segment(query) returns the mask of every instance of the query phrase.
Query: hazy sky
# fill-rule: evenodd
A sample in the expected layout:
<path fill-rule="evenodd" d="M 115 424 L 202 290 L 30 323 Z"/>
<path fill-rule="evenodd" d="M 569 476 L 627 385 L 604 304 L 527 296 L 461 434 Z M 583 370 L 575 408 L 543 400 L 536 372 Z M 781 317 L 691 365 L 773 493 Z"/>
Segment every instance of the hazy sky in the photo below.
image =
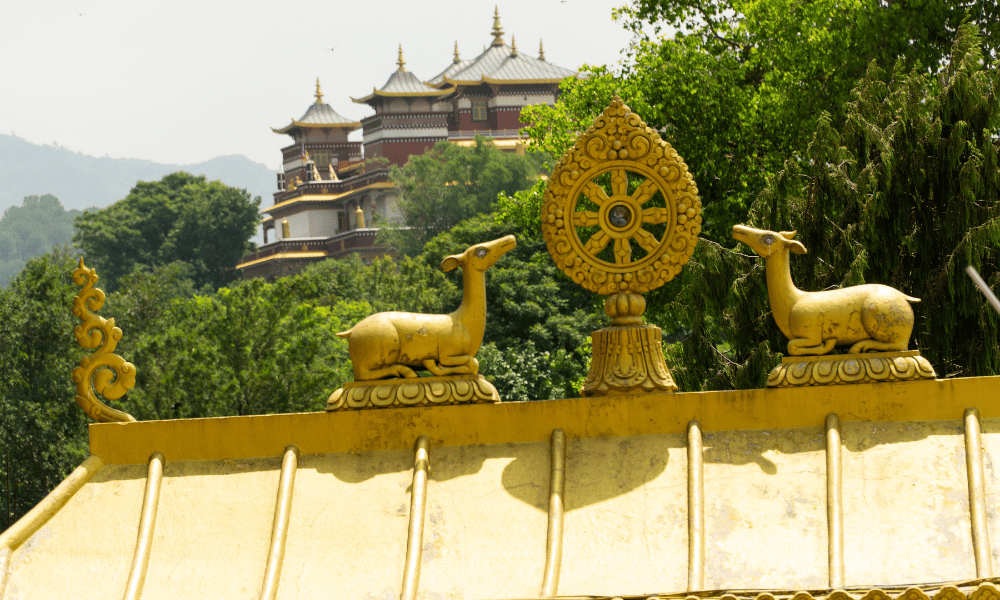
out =
<path fill-rule="evenodd" d="M 326 102 L 343 115 L 359 120 L 372 113 L 368 107 L 350 101 L 382 86 L 396 67 L 397 45 L 402 43 L 407 69 L 428 80 L 449 65 L 456 39 L 462 58 L 473 58 L 490 42 L 494 3 L 464 0 L 398 1 L 287 0 L 280 2 L 100 0 L 38 1 L 4 3 L 0 34 L 0 133 L 13 133 L 34 143 L 57 144 L 86 154 L 187 164 L 227 154 L 243 154 L 276 170 L 280 163 L 280 150 L 290 139 L 270 132 L 301 116 L 312 102 L 316 76 L 320 77 Z M 627 0 L 501 0 L 498 4 L 506 41 L 516 35 L 518 49 L 536 56 L 540 37 L 544 42 L 547 61 L 575 70 L 582 64 L 616 64 L 631 35 L 611 19 L 612 9 Z"/>

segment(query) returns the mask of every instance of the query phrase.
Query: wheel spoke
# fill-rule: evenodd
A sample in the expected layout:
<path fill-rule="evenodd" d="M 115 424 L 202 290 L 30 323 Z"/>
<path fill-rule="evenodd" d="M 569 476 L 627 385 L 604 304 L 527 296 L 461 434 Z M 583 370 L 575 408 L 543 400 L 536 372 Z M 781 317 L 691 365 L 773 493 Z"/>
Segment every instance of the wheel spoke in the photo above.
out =
<path fill-rule="evenodd" d="M 648 224 L 657 224 L 669 222 L 670 217 L 670 213 L 667 208 L 658 207 L 655 207 L 642 210 L 642 222 Z"/>
<path fill-rule="evenodd" d="M 640 184 L 632 195 L 632 199 L 641 205 L 649 200 L 657 193 L 658 189 L 653 181 L 647 178 L 642 184 Z"/>
<path fill-rule="evenodd" d="M 619 238 L 615 240 L 615 247 L 614 251 L 616 264 L 628 264 L 631 260 L 631 246 L 627 238 Z"/>
<path fill-rule="evenodd" d="M 633 237 L 639 245 L 641 247 L 648 252 L 653 252 L 656 247 L 656 240 L 652 233 L 645 230 L 640 227 L 636 232 Z"/>
<path fill-rule="evenodd" d="M 578 227 L 594 226 L 598 224 L 598 213 L 593 211 L 578 211 L 573 214 L 573 226 Z"/>
<path fill-rule="evenodd" d="M 613 195 L 628 195 L 628 182 L 627 171 L 624 169 L 616 169 L 612 171 L 612 189 Z"/>
<path fill-rule="evenodd" d="M 588 198 L 593 203 L 598 206 L 602 206 L 609 198 L 603 189 L 592 181 L 590 181 L 584 186 L 582 191 Z"/>
<path fill-rule="evenodd" d="M 603 230 L 599 230 L 595 233 L 594 233 L 584 246 L 584 251 L 591 256 L 595 256 L 605 248 L 611 239 Z"/>

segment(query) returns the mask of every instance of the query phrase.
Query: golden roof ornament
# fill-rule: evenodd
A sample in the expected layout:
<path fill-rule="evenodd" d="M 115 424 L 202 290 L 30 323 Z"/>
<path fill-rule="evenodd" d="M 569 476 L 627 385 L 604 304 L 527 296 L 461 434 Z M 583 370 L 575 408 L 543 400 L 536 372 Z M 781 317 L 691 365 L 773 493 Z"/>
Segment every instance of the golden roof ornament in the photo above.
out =
<path fill-rule="evenodd" d="M 543 61 L 545 61 L 543 41 L 540 38 L 539 49 L 538 60 Z"/>
<path fill-rule="evenodd" d="M 491 33 L 494 37 L 491 44 L 492 47 L 503 46 L 505 45 L 502 37 L 504 32 L 501 26 L 500 21 L 498 6 L 495 5 L 494 21 Z"/>
<path fill-rule="evenodd" d="M 460 254 L 445 258 L 440 267 L 446 272 L 462 267 L 463 299 L 458 309 L 447 316 L 400 312 L 384 312 L 369 316 L 338 336 L 347 339 L 355 379 L 332 393 L 327 402 L 327 411 L 385 407 L 500 402 L 496 388 L 478 373 L 479 363 L 475 357 L 482 343 L 486 322 L 485 271 L 492 267 L 501 256 L 516 246 L 515 236 L 506 236 L 492 241 L 473 245 Z M 432 377 L 419 377 L 414 369 L 430 371 Z"/>
<path fill-rule="evenodd" d="M 575 282 L 606 297 L 605 311 L 612 320 L 611 327 L 594 332 L 591 371 L 581 390 L 584 395 L 596 395 L 677 390 L 663 360 L 660 328 L 642 324 L 645 302 L 641 294 L 653 290 L 674 278 L 692 255 L 701 229 L 701 204 L 694 181 L 680 155 L 616 96 L 591 126 L 562 157 L 550 176 L 542 207 L 542 233 L 555 263 Z"/>
<path fill-rule="evenodd" d="M 460 62 L 460 58 L 458 44 L 457 39 L 455 42 L 454 49 L 453 64 L 456 64 Z"/>
<path fill-rule="evenodd" d="M 397 63 L 398 67 L 398 71 L 404 72 L 406 70 L 404 66 L 406 64 L 403 57 L 403 53 L 401 43 L 398 48 L 398 58 Z"/>
<path fill-rule="evenodd" d="M 512 41 L 510 57 L 516 57 L 518 56 L 518 52 L 516 44 L 516 40 L 515 36 L 512 35 Z"/>
<path fill-rule="evenodd" d="M 317 104 L 322 103 L 323 98 L 323 94 L 321 90 L 320 80 L 317 76 L 316 83 L 316 89 L 315 96 Z"/>
<path fill-rule="evenodd" d="M 135 385 L 136 367 L 114 353 L 118 341 L 122 336 L 122 330 L 115 326 L 114 319 L 106 319 L 95 314 L 104 304 L 105 292 L 95 287 L 98 277 L 95 270 L 86 267 L 81 256 L 77 268 L 72 272 L 73 282 L 83 287 L 73 301 L 72 314 L 82 320 L 81 324 L 75 327 L 73 333 L 80 346 L 86 349 L 98 348 L 92 356 L 82 358 L 79 366 L 72 371 L 72 378 L 77 387 L 76 401 L 90 417 L 99 422 L 132 422 L 137 419 L 126 413 L 103 404 L 98 395 L 110 400 L 117 400 Z"/>
<path fill-rule="evenodd" d="M 790 271 L 790 253 L 805 254 L 807 250 L 802 243 L 794 239 L 796 232 L 775 232 L 736 224 L 732 231 L 733 238 L 744 243 L 765 260 L 769 301 L 776 324 L 789 341 L 787 347 L 788 355 L 769 375 L 768 387 L 779 387 L 936 378 L 933 366 L 916 351 L 907 350 L 914 323 L 914 314 L 909 304 L 920 302 L 887 285 L 868 284 L 818 292 L 800 291 L 793 283 Z M 847 354 L 829 355 L 835 346 L 848 346 Z"/>

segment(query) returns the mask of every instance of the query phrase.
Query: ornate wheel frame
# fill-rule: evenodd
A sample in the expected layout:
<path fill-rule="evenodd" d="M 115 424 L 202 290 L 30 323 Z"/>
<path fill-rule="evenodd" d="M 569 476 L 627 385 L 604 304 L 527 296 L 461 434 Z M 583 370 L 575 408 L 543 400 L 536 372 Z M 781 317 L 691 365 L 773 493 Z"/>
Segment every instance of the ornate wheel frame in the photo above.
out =
<path fill-rule="evenodd" d="M 686 165 L 676 151 L 617 98 L 562 158 L 553 171 L 544 199 L 542 210 L 542 234 L 557 265 L 578 284 L 603 295 L 627 292 L 642 293 L 659 287 L 677 275 L 693 253 L 702 222 L 701 206 L 696 187 Z M 599 255 L 611 243 L 614 262 L 602 259 Z M 610 174 L 610 191 L 595 181 Z M 644 179 L 630 192 L 630 174 Z M 633 243 L 646 253 L 633 261 Z M 646 205 L 660 193 L 664 206 Z M 647 226 L 664 225 L 661 236 L 648 230 Z M 579 229 L 595 227 L 595 231 L 584 240 Z M 598 209 L 590 210 L 580 201 L 585 198 Z"/>

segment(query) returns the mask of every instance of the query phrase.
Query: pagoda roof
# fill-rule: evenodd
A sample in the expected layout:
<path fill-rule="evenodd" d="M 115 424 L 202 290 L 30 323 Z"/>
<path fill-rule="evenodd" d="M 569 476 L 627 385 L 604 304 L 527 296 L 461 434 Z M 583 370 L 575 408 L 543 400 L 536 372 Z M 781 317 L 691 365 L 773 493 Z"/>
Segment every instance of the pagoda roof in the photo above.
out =
<path fill-rule="evenodd" d="M 317 79 L 316 102 L 310 106 L 300 119 L 292 119 L 290 124 L 280 129 L 272 128 L 275 133 L 288 133 L 294 129 L 299 128 L 321 127 L 330 128 L 330 127 L 356 129 L 362 127 L 360 122 L 351 120 L 339 114 L 329 105 L 321 101 L 323 96 L 318 78 Z"/>
<path fill-rule="evenodd" d="M 401 46 L 399 50 L 398 68 L 380 89 L 373 89 L 372 93 L 361 98 L 351 98 L 354 103 L 367 103 L 377 96 L 390 97 L 414 97 L 441 96 L 443 92 L 426 84 L 413 73 L 405 69 Z"/>
<path fill-rule="evenodd" d="M 524 83 L 557 83 L 567 77 L 576 76 L 576 72 L 524 54 L 504 44 L 489 47 L 464 68 L 450 73 L 442 73 L 444 82 L 454 85 L 474 85 L 484 83 L 513 84 Z"/>

